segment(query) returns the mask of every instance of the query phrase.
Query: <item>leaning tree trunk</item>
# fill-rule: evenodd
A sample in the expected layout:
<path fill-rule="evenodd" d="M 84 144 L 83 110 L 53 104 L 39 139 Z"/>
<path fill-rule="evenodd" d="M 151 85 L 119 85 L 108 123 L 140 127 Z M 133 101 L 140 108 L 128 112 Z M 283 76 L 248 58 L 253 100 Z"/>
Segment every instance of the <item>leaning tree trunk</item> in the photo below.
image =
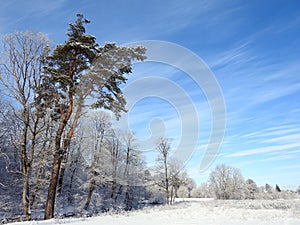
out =
<path fill-rule="evenodd" d="M 55 203 L 56 191 L 59 175 L 63 153 L 60 145 L 63 131 L 67 123 L 67 119 L 63 119 L 60 123 L 60 125 L 57 132 L 55 142 L 55 152 L 53 160 L 51 177 L 50 179 L 50 183 L 48 189 L 48 194 L 45 209 L 45 213 L 44 218 L 46 219 L 50 219 L 54 217 L 54 209 Z"/>
<path fill-rule="evenodd" d="M 81 115 L 82 110 L 82 106 L 79 104 L 78 104 L 76 113 L 72 125 L 69 130 L 67 136 L 67 137 L 64 142 L 63 149 L 63 153 L 62 163 L 59 174 L 57 190 L 58 194 L 60 194 L 62 193 L 62 189 L 65 172 L 67 160 L 68 158 L 68 150 L 70 146 L 72 137 L 74 133 L 78 123 L 79 119 Z M 81 95 L 81 99 L 78 101 L 83 101 Z"/>
<path fill-rule="evenodd" d="M 56 190 L 58 178 L 59 173 L 61 164 L 61 157 L 59 153 L 57 153 L 59 152 L 55 153 L 52 167 L 52 171 L 51 175 L 50 184 L 48 190 L 48 195 L 45 210 L 45 219 L 49 219 L 53 218 L 54 214 L 55 199 L 56 195 Z"/>
<path fill-rule="evenodd" d="M 57 130 L 55 141 L 55 150 L 53 162 L 52 166 L 52 170 L 49 187 L 48 188 L 48 194 L 45 209 L 45 213 L 44 218 L 46 219 L 50 219 L 54 217 L 54 212 L 56 193 L 59 176 L 59 172 L 60 174 L 62 160 L 67 150 L 66 144 L 70 145 L 70 141 L 72 137 L 79 118 L 79 114 L 77 115 L 76 113 L 75 121 L 72 125 L 71 129 L 69 130 L 67 140 L 65 140 L 65 144 L 63 147 L 61 146 L 62 138 L 63 133 L 70 118 L 72 114 L 73 110 L 73 96 L 74 94 L 72 90 L 69 90 L 69 105 L 67 113 L 64 112 L 61 105 L 57 104 L 63 117 L 61 118 L 60 123 Z"/>

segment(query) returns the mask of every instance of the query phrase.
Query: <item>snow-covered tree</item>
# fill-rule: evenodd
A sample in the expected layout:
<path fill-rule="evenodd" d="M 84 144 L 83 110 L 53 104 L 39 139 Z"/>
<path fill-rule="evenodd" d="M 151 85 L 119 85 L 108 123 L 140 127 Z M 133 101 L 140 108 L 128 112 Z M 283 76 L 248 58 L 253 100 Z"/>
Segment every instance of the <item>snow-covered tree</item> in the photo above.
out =
<path fill-rule="evenodd" d="M 0 98 L 0 175 L 1 173 L 0 180 L 0 217 L 3 217 L 5 214 L 22 212 L 22 183 L 19 182 L 22 178 L 22 174 L 20 172 L 20 164 L 21 164 L 19 148 L 12 145 L 11 139 L 18 133 L 18 127 L 20 121 L 16 119 L 8 103 Z"/>
<path fill-rule="evenodd" d="M 123 143 L 125 156 L 124 159 L 124 163 L 123 176 L 122 181 L 120 185 L 120 189 L 124 191 L 124 204 L 126 210 L 130 210 L 134 205 L 134 201 L 140 197 L 139 191 L 140 191 L 142 186 L 143 174 L 142 172 L 144 168 L 144 162 L 143 157 L 137 146 L 136 142 L 135 133 L 126 131 L 121 134 L 121 142 Z"/>
<path fill-rule="evenodd" d="M 177 194 L 179 198 L 186 198 L 190 197 L 190 193 L 187 187 L 188 186 L 180 186 L 178 189 Z"/>
<path fill-rule="evenodd" d="M 98 113 L 93 113 L 90 118 L 90 122 L 86 121 L 87 125 L 85 128 L 86 132 L 86 135 L 88 135 L 86 142 L 87 146 L 86 147 L 92 150 L 85 152 L 91 160 L 90 164 L 89 179 L 89 190 L 85 205 L 85 209 L 88 209 L 96 185 L 100 185 L 104 183 L 106 178 L 105 169 L 105 160 L 107 160 L 107 157 L 105 157 L 107 149 L 106 150 L 105 142 L 107 138 L 107 133 L 109 133 L 111 128 L 111 123 L 110 118 L 108 114 L 103 112 Z"/>
<path fill-rule="evenodd" d="M 169 139 L 161 138 L 160 138 L 157 146 L 158 154 L 157 161 L 159 162 L 159 166 L 162 171 L 163 178 L 161 181 L 161 186 L 164 190 L 166 199 L 166 203 L 168 204 L 172 203 L 170 201 L 170 192 L 169 188 L 170 188 L 169 172 L 168 163 L 171 151 L 171 144 Z"/>
<path fill-rule="evenodd" d="M 125 111 L 125 107 L 126 101 L 119 86 L 127 81 L 125 75 L 131 73 L 131 62 L 134 60 L 144 60 L 145 47 L 120 47 L 113 43 L 106 43 L 103 47 L 99 47 L 94 36 L 85 33 L 85 29 L 84 25 L 90 22 L 78 13 L 76 22 L 69 24 L 69 29 L 67 34 L 69 38 L 64 44 L 57 45 L 53 52 L 47 59 L 47 66 L 45 66 L 45 72 L 43 82 L 39 89 L 40 91 L 40 97 L 49 108 L 53 109 L 53 117 L 55 117 L 58 123 L 55 140 L 54 156 L 52 166 L 51 176 L 45 210 L 45 219 L 49 219 L 53 217 L 58 180 L 63 179 L 63 177 L 59 177 L 62 163 L 66 157 L 68 149 L 84 107 L 88 104 L 85 100 L 89 97 L 93 97 L 96 101 L 91 106 L 95 108 L 104 108 L 112 111 L 118 116 L 121 111 Z M 67 134 L 63 140 L 63 133 Z"/>
<path fill-rule="evenodd" d="M 214 195 L 214 191 L 211 185 L 210 185 L 206 182 L 202 182 L 204 183 L 201 183 L 199 187 L 193 189 L 191 193 L 191 196 L 194 198 L 212 198 Z"/>
<path fill-rule="evenodd" d="M 268 193 L 273 193 L 273 191 L 274 191 L 272 186 L 270 184 L 266 183 L 264 187 L 265 192 Z"/>
<path fill-rule="evenodd" d="M 256 194 L 259 192 L 259 189 L 256 184 L 254 180 L 250 179 L 247 179 L 245 183 L 245 198 L 248 199 L 255 199 Z"/>
<path fill-rule="evenodd" d="M 183 183 L 184 179 L 186 178 L 183 174 L 182 165 L 180 162 L 180 161 L 174 159 L 171 156 L 167 163 L 168 171 L 168 178 L 170 193 L 170 203 L 172 203 L 174 202 L 176 197 L 178 197 L 178 190 Z M 185 174 L 186 176 L 186 173 Z"/>
<path fill-rule="evenodd" d="M 217 199 L 239 199 L 243 198 L 244 188 L 244 179 L 239 169 L 229 166 L 223 164 L 216 167 L 210 174 L 210 184 L 213 186 L 215 193 Z"/>
<path fill-rule="evenodd" d="M 15 143 L 21 154 L 21 172 L 23 176 L 23 187 L 22 194 L 23 210 L 27 220 L 30 220 L 31 216 L 29 191 L 30 187 L 30 176 L 32 164 L 34 159 L 37 141 L 37 137 L 44 128 L 45 125 L 41 121 L 45 113 L 41 110 L 41 102 L 38 96 L 37 87 L 41 81 L 41 76 L 44 63 L 49 51 L 49 40 L 45 34 L 27 31 L 25 32 L 17 32 L 5 35 L 3 40 L 4 58 L 2 63 L 0 79 L 1 85 L 5 87 L 5 94 L 14 101 L 14 105 L 12 108 L 15 112 L 16 117 L 20 122 L 20 131 L 18 143 Z"/>

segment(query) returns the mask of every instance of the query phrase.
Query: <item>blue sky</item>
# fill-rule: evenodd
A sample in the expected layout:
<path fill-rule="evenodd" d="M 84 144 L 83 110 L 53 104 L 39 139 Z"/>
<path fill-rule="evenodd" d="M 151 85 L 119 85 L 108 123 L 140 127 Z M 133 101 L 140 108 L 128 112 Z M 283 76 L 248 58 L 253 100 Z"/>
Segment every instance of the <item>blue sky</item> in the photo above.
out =
<path fill-rule="evenodd" d="M 44 0 L 2 0 L 0 11 L 0 33 L 4 34 L 18 30 L 33 30 L 47 33 L 55 45 L 66 40 L 66 31 L 68 23 L 74 21 L 76 13 L 82 13 L 93 22 L 87 26 L 87 32 L 97 37 L 98 43 L 102 44 L 107 41 L 114 41 L 120 44 L 144 40 L 161 40 L 175 43 L 188 49 L 199 56 L 213 73 L 222 91 L 226 107 L 226 130 L 222 146 L 216 159 L 207 171 L 200 173 L 199 168 L 209 137 L 211 128 L 211 111 L 204 93 L 187 74 L 180 70 L 164 64 L 146 62 L 134 65 L 134 73 L 129 77 L 128 86 L 139 79 L 152 77 L 165 79 L 179 87 L 196 110 L 200 129 L 197 147 L 192 158 L 187 165 L 188 173 L 199 183 L 207 180 L 210 169 L 219 164 L 223 163 L 240 168 L 245 178 L 253 178 L 260 186 L 266 183 L 277 184 L 284 189 L 295 189 L 300 183 L 300 34 L 300 1 L 267 1 L 227 1 L 223 0 L 213 1 L 137 1 L 54 0 L 50 1 Z M 173 149 L 177 146 L 181 137 L 193 136 L 193 131 L 182 133 L 182 121 L 188 121 L 186 126 L 195 126 L 188 112 L 179 113 L 177 103 L 186 110 L 190 107 L 172 99 L 182 99 L 181 93 L 168 89 L 161 81 L 147 86 L 153 93 L 138 101 L 130 111 L 128 115 L 130 126 L 141 140 L 150 140 L 149 149 L 157 137 L 163 134 L 167 137 L 173 138 Z M 131 91 L 130 95 L 147 93 L 143 84 Z M 148 151 L 149 164 L 154 160 L 154 151 Z M 167 97 L 163 98 L 164 94 L 173 96 L 171 100 Z"/>

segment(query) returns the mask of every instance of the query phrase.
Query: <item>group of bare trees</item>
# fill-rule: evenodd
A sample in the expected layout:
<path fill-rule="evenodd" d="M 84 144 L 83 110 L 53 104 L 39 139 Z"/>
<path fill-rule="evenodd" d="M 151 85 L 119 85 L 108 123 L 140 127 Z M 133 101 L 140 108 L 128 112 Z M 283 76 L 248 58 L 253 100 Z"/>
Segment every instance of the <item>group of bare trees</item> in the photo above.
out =
<path fill-rule="evenodd" d="M 218 199 L 241 199 L 243 194 L 243 189 L 244 179 L 239 169 L 235 168 L 236 167 L 227 166 L 223 164 L 218 166 L 211 172 L 210 177 L 210 182 L 213 187 L 215 191 L 215 194 Z"/>
<path fill-rule="evenodd" d="M 172 204 L 177 196 L 182 197 L 191 197 L 191 193 L 192 189 L 196 187 L 195 183 L 188 175 L 184 169 L 182 163 L 174 158 L 172 158 L 171 140 L 164 138 L 160 138 L 157 144 L 157 150 L 158 152 L 156 173 L 157 175 L 157 180 L 156 185 L 160 188 L 165 192 L 165 202 L 168 204 Z"/>
<path fill-rule="evenodd" d="M 254 180 L 250 179 L 245 180 L 241 172 L 238 168 L 222 164 L 215 167 L 210 173 L 208 182 L 204 182 L 198 187 L 193 189 L 191 195 L 192 197 L 211 198 L 221 199 L 225 200 L 230 199 L 288 199 L 296 197 L 296 192 L 289 190 L 282 191 L 277 184 L 273 187 L 269 184 L 259 187 Z"/>

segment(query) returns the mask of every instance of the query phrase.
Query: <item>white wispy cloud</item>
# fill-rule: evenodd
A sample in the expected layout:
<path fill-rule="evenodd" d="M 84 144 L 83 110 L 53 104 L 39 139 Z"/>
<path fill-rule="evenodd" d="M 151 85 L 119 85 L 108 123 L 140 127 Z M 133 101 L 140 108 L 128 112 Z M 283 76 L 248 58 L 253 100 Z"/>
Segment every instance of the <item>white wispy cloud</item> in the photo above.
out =
<path fill-rule="evenodd" d="M 296 158 L 296 156 L 290 155 L 277 155 L 277 156 L 262 158 L 264 159 L 259 160 L 259 162 L 268 162 L 275 161 L 288 160 Z"/>
<path fill-rule="evenodd" d="M 230 154 L 226 155 L 226 157 L 238 157 L 254 155 L 267 153 L 281 151 L 287 150 L 295 148 L 300 147 L 300 143 L 290 143 L 292 144 L 276 145 L 270 146 L 257 148 L 248 150 L 240 151 Z"/>
<path fill-rule="evenodd" d="M 282 136 L 281 135 L 276 137 L 266 139 L 261 142 L 263 143 L 287 143 L 296 142 L 300 140 L 300 135 L 299 133 L 295 133 L 295 134 L 286 135 Z M 280 132 L 283 133 L 285 132 Z"/>

